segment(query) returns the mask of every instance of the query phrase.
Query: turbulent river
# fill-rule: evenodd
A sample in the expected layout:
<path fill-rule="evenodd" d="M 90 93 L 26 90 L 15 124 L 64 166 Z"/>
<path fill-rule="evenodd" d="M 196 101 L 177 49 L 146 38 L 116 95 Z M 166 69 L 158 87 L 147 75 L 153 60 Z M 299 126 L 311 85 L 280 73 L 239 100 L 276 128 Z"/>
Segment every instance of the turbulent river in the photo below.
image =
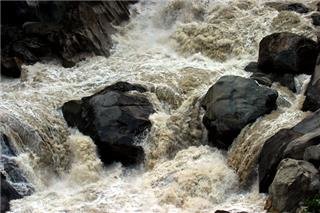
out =
<path fill-rule="evenodd" d="M 272 87 L 279 92 L 278 109 L 260 118 L 254 123 L 244 128 L 227 153 L 206 145 L 206 132 L 201 121 L 203 112 L 199 105 L 199 100 L 214 83 L 223 75 L 251 76 L 242 69 L 251 61 L 256 61 L 259 42 L 263 37 L 273 32 L 286 31 L 302 34 L 315 39 L 314 29 L 308 16 L 286 11 L 279 12 L 270 7 L 264 6 L 265 0 L 224 0 L 202 1 L 196 0 L 150 1 L 145 0 L 133 5 L 130 22 L 118 27 L 118 33 L 113 36 L 114 46 L 109 57 L 89 57 L 72 68 L 63 68 L 54 60 L 23 67 L 23 74 L 20 80 L 2 79 L 0 101 L 0 130 L 7 135 L 18 156 L 13 157 L 35 190 L 33 194 L 22 199 L 11 201 L 11 212 L 213 212 L 219 208 L 233 212 L 263 212 L 266 195 L 259 194 L 256 179 L 256 161 L 263 143 L 280 129 L 292 127 L 308 114 L 299 110 L 304 99 L 303 93 L 309 80 L 309 75 L 300 75 L 295 79 L 298 90 L 296 94 L 275 83 Z M 146 164 L 137 168 L 125 168 L 117 162 L 105 168 L 98 158 L 92 140 L 75 129 L 68 128 L 63 118 L 60 108 L 64 102 L 90 95 L 117 81 L 124 81 L 145 85 L 149 90 L 147 95 L 157 111 L 151 115 L 152 129 L 135 142 L 144 146 L 146 154 Z M 15 185 L 18 190 L 24 190 L 25 185 Z M 314 2 L 300 0 L 312 7 Z"/>

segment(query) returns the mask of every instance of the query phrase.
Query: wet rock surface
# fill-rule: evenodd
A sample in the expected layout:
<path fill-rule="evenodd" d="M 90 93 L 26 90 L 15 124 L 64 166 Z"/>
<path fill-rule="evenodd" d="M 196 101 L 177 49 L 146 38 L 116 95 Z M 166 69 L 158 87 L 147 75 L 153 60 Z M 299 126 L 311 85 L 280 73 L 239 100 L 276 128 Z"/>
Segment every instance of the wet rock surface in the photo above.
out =
<path fill-rule="evenodd" d="M 320 108 L 320 65 L 320 58 L 318 55 L 317 63 L 313 74 L 309 83 L 305 94 L 306 98 L 304 103 L 303 106 L 303 110 L 307 111 L 315 111 Z"/>
<path fill-rule="evenodd" d="M 302 73 L 309 74 L 313 74 L 315 65 L 318 52 L 317 43 L 312 40 L 302 36 L 292 33 L 285 32 L 281 33 L 275 33 L 267 36 L 262 39 L 259 45 L 259 52 L 258 65 L 259 69 L 266 73 L 281 73 L 302 74 Z"/>
<path fill-rule="evenodd" d="M 246 125 L 255 121 L 259 117 L 272 111 L 277 108 L 276 104 L 276 100 L 278 96 L 277 92 L 266 87 L 261 87 L 253 80 L 235 76 L 223 76 L 210 88 L 204 97 L 201 104 L 206 111 L 206 112 L 203 118 L 203 122 L 208 131 L 208 139 L 211 145 L 224 149 L 227 149 L 234 139 Z"/>
<path fill-rule="evenodd" d="M 6 179 L 4 175 L 1 172 L 1 213 L 5 212 L 9 210 L 10 210 L 10 204 L 9 202 L 14 199 L 18 199 L 23 197 L 10 185 L 10 184 Z"/>
<path fill-rule="evenodd" d="M 148 118 L 150 114 L 155 112 L 152 105 L 142 93 L 146 91 L 141 85 L 134 85 L 124 82 L 118 82 L 89 97 L 82 98 L 81 100 L 71 101 L 64 104 L 62 108 L 63 115 L 69 126 L 75 126 L 83 133 L 90 136 L 97 145 L 99 156 L 104 163 L 110 163 L 116 161 L 122 162 L 125 165 L 130 165 L 140 163 L 144 160 L 144 152 L 142 147 L 135 144 L 135 138 L 147 129 L 151 128 L 151 123 Z"/>
<path fill-rule="evenodd" d="M 266 73 L 259 69 L 258 67 L 258 63 L 256 62 L 250 62 L 244 69 L 249 72 L 250 72 L 254 73 L 249 77 L 255 80 L 260 84 L 270 87 L 271 87 L 272 83 L 276 82 L 280 83 L 280 85 L 284 86 L 291 90 L 291 91 L 296 92 L 295 82 L 294 79 L 294 75 L 289 73 Z"/>
<path fill-rule="evenodd" d="M 284 11 L 284 10 L 288 11 L 292 11 L 303 14 L 303 13 L 307 13 L 311 10 L 308 7 L 301 3 L 289 3 L 271 2 L 267 2 L 266 5 L 275 9 L 279 11 Z"/>
<path fill-rule="evenodd" d="M 77 62 L 82 59 L 82 54 L 109 55 L 109 50 L 112 45 L 110 36 L 115 30 L 113 26 L 129 19 L 129 12 L 128 7 L 134 1 L 106 1 L 88 2 L 72 1 L 68 2 L 64 1 L 46 2 L 39 1 L 37 2 L 16 2 L 6 1 L 1 3 L 1 7 L 2 21 L 1 25 L 2 61 L 1 66 L 3 70 L 2 74 L 11 77 L 19 77 L 21 72 L 20 63 L 32 64 L 40 60 L 44 57 L 52 57 L 60 59 L 62 63 L 65 67 L 71 67 Z"/>
<path fill-rule="evenodd" d="M 272 182 L 274 178 L 277 171 L 278 166 L 281 160 L 290 157 L 299 160 L 303 160 L 305 151 L 308 147 L 320 144 L 319 136 L 320 132 L 320 109 L 313 114 L 303 120 L 291 129 L 283 129 L 278 132 L 264 143 L 263 147 L 260 154 L 259 165 L 259 188 L 260 192 L 267 192 L 269 186 Z"/>
<path fill-rule="evenodd" d="M 269 190 L 270 195 L 272 204 L 270 210 L 274 212 L 296 212 L 297 208 L 299 208 L 301 202 L 303 202 L 306 198 L 314 196 L 320 192 L 320 177 L 319 172 L 311 163 L 304 161 L 300 160 L 288 159 L 281 160 L 278 170 Z"/>

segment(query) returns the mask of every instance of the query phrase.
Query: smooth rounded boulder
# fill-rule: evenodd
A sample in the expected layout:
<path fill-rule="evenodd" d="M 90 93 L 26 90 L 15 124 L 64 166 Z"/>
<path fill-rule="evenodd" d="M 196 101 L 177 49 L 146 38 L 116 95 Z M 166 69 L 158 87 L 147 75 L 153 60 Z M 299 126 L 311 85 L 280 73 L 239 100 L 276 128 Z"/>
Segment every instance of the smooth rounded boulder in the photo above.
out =
<path fill-rule="evenodd" d="M 306 74 L 312 74 L 316 63 L 316 59 L 318 54 L 318 48 L 316 42 L 303 36 L 298 35 L 293 33 L 285 32 L 279 33 L 274 33 L 263 38 L 259 45 L 259 51 L 258 66 L 263 72 L 270 73 L 268 72 L 277 73 Z"/>
<path fill-rule="evenodd" d="M 208 131 L 208 139 L 210 144 L 222 149 L 227 149 L 233 141 L 233 140 L 247 124 L 251 123 L 261 116 L 268 113 L 277 108 L 276 101 L 278 94 L 276 91 L 266 87 L 260 86 L 253 80 L 237 76 L 222 76 L 209 90 L 201 102 L 202 107 L 204 108 L 206 112 L 203 118 L 203 122 Z"/>
<path fill-rule="evenodd" d="M 93 139 L 97 146 L 99 156 L 104 163 L 110 163 L 116 161 L 123 163 L 125 165 L 130 165 L 140 163 L 144 160 L 144 152 L 142 147 L 135 144 L 135 140 L 142 132 L 151 127 L 151 123 L 149 119 L 149 115 L 155 112 L 152 105 L 143 94 L 146 90 L 141 85 L 134 85 L 124 82 L 118 82 L 89 97 L 85 97 L 80 100 L 75 100 L 65 103 L 62 108 L 63 115 L 69 126 L 76 127 L 84 134 L 89 136 Z"/>

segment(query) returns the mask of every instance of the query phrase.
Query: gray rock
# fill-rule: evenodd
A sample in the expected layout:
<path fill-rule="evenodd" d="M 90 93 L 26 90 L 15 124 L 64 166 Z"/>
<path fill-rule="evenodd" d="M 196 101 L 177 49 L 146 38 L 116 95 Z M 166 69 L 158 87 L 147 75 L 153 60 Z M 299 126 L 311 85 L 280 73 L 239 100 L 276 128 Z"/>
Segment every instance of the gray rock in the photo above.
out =
<path fill-rule="evenodd" d="M 259 183 L 259 188 L 260 192 L 268 192 L 268 187 L 272 182 L 276 173 L 280 161 L 288 156 L 289 157 L 300 159 L 303 159 L 304 152 L 307 147 L 317 144 L 319 140 L 320 116 L 320 110 L 307 117 L 291 129 L 283 129 L 278 132 L 273 136 L 266 141 L 263 146 L 261 151 L 258 163 Z"/>
<path fill-rule="evenodd" d="M 314 145 L 318 145 L 320 142 L 320 128 L 318 128 L 306 134 L 305 134 L 294 140 L 289 143 L 283 153 L 283 158 L 291 158 L 299 160 L 302 160 L 306 149 L 307 148 Z"/>
<path fill-rule="evenodd" d="M 283 159 L 279 165 L 279 167 L 275 177 L 270 187 L 269 192 L 271 198 L 272 204 L 271 211 L 282 212 L 295 212 L 298 207 L 299 209 L 299 203 L 303 201 L 307 197 L 313 196 L 320 192 L 320 176 L 318 170 L 310 163 L 305 161 L 290 159 Z"/>
<path fill-rule="evenodd" d="M 304 160 L 309 162 L 313 164 L 317 168 L 319 168 L 320 164 L 320 145 L 314 145 L 316 146 L 311 146 L 305 149 L 305 151 L 303 157 Z"/>
<path fill-rule="evenodd" d="M 276 100 L 278 96 L 277 92 L 266 87 L 261 87 L 253 80 L 244 78 L 237 76 L 222 76 L 208 91 L 201 103 L 202 107 L 206 110 L 206 112 L 203 118 L 203 122 L 208 131 L 208 139 L 211 144 L 219 148 L 227 149 L 234 139 L 246 125 L 255 121 L 259 117 L 272 111 L 277 108 L 276 104 Z"/>

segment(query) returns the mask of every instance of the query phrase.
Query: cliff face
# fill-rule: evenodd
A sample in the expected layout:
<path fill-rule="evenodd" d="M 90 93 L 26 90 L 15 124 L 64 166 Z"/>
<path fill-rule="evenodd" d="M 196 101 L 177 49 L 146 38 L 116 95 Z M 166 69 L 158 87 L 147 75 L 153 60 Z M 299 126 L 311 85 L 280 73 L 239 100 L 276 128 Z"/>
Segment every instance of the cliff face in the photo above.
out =
<path fill-rule="evenodd" d="M 1 54 L 1 62 L 2 74 L 13 77 L 20 77 L 20 67 L 22 63 L 32 64 L 40 60 L 44 57 L 55 57 L 61 59 L 63 66 L 68 67 L 72 66 L 81 59 L 80 56 L 84 53 L 89 54 L 104 55 L 108 56 L 111 45 L 110 35 L 115 31 L 112 25 L 117 25 L 124 21 L 128 20 L 130 14 L 128 8 L 133 1 L 102 1 L 86 2 L 74 1 L 70 2 L 60 1 L 42 2 L 42 1 L 30 3 L 23 2 L 1 2 L 1 12 L 2 16 L 1 31 L 1 41 L 2 45 Z"/>

